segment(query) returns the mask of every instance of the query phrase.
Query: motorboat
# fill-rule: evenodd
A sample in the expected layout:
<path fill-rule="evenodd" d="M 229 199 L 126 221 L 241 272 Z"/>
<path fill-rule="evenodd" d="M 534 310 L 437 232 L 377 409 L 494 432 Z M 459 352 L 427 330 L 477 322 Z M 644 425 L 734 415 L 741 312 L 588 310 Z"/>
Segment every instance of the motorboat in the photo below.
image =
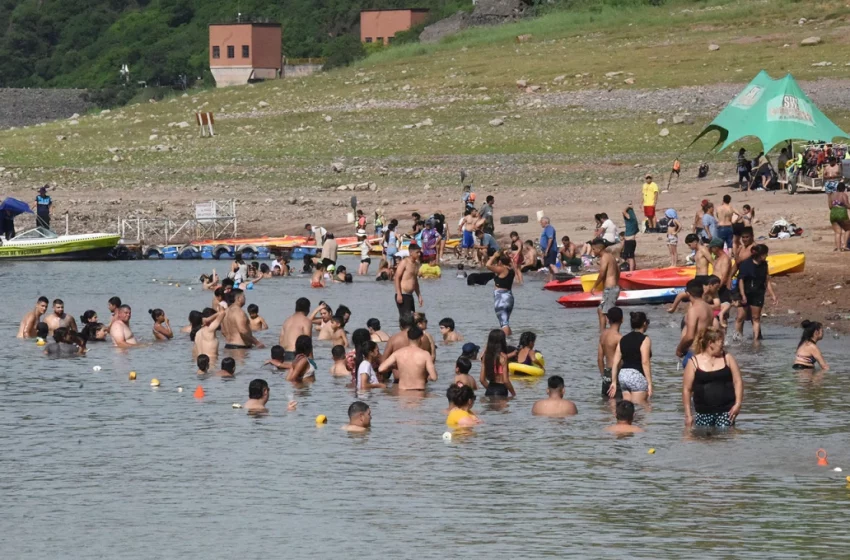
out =
<path fill-rule="evenodd" d="M 118 244 L 120 239 L 118 234 L 97 233 L 91 234 L 65 235 L 59 235 L 49 229 L 38 227 L 24 232 L 9 240 L 0 240 L 0 260 L 106 260 Z"/>

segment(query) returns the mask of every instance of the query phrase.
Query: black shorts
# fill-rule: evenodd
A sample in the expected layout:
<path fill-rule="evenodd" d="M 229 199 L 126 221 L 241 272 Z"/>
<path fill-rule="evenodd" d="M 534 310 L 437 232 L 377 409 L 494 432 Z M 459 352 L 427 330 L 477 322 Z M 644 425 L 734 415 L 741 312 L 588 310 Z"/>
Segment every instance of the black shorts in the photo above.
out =
<path fill-rule="evenodd" d="M 722 286 L 718 293 L 718 297 L 721 303 L 721 304 L 726 303 L 731 303 L 731 299 L 732 293 L 726 286 Z"/>
<path fill-rule="evenodd" d="M 635 259 L 636 240 L 624 240 L 623 247 L 621 253 L 621 258 L 626 259 Z"/>
<path fill-rule="evenodd" d="M 708 283 L 709 275 L 696 275 L 693 279 L 698 281 L 704 286 Z"/>
<path fill-rule="evenodd" d="M 250 349 L 253 347 L 249 345 L 241 345 L 233 344 L 227 343 L 229 344 L 225 344 L 224 348 L 227 349 Z"/>
<path fill-rule="evenodd" d="M 758 291 L 746 292 L 745 295 L 748 306 L 760 307 L 761 309 L 764 305 L 766 291 L 762 290 L 756 290 Z"/>
<path fill-rule="evenodd" d="M 402 302 L 400 303 L 396 302 L 400 318 L 404 313 L 411 313 L 411 314 L 415 312 L 415 305 L 414 298 L 412 294 L 402 294 Z"/>
<path fill-rule="evenodd" d="M 521 268 L 521 272 L 526 273 L 526 272 L 535 271 L 540 269 L 539 263 L 537 263 L 533 265 L 528 265 L 524 266 Z"/>
<path fill-rule="evenodd" d="M 558 257 L 558 252 L 550 252 L 545 256 L 544 261 L 544 267 L 554 266 L 556 264 Z"/>
<path fill-rule="evenodd" d="M 322 262 L 322 265 L 326 268 L 330 265 L 336 265 L 336 261 L 325 258 L 323 258 L 321 262 Z"/>
<path fill-rule="evenodd" d="M 746 226 L 743 222 L 737 222 L 732 224 L 733 235 L 739 237 L 742 235 L 743 231 Z"/>
<path fill-rule="evenodd" d="M 359 262 L 369 264 L 371 263 L 371 258 L 367 257 L 368 258 L 364 258 Z"/>
<path fill-rule="evenodd" d="M 490 397 L 508 398 L 509 394 L 507 387 L 505 384 L 491 382 L 488 386 L 485 392 L 485 396 Z"/>

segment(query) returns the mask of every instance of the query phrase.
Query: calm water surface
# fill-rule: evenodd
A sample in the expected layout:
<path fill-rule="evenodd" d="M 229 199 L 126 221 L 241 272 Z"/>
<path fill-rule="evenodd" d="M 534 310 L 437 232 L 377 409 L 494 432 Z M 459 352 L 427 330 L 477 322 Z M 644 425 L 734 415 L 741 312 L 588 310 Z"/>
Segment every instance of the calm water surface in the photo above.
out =
<path fill-rule="evenodd" d="M 848 555 L 847 507 L 850 495 L 844 476 L 849 473 L 846 341 L 828 335 L 821 348 L 834 369 L 826 374 L 799 374 L 789 368 L 799 332 L 771 325 L 760 351 L 747 344 L 730 346 L 745 372 L 745 400 L 737 431 L 708 438 L 685 437 L 675 350 L 678 318 L 651 307 L 655 390 L 651 410 L 639 410 L 636 421 L 648 431 L 620 441 L 601 431 L 614 418 L 599 397 L 595 310 L 564 310 L 538 281 L 515 289 L 514 331 L 534 330 L 550 374 L 562 374 L 580 415 L 563 421 L 531 417 L 531 403 L 545 394 L 545 379 L 514 382 L 519 396 L 501 411 L 480 400 L 475 406 L 485 424 L 447 444 L 443 441 L 445 392 L 459 348 L 439 348 L 437 366 L 441 379 L 424 399 L 405 399 L 377 390 L 365 398 L 373 408 L 373 430 L 365 436 L 340 431 L 354 392 L 326 374 L 331 363 L 328 343 L 317 344 L 317 383 L 298 390 L 261 366 L 269 350 L 253 350 L 237 367 L 236 380 L 201 380 L 207 395 L 200 403 L 191 396 L 197 382 L 188 336 L 121 353 L 108 344 L 92 344 L 86 358 L 47 361 L 33 342 L 14 339 L 19 320 L 40 295 L 62 298 L 75 318 L 91 307 L 107 319 L 106 299 L 117 294 L 134 308 L 133 329 L 139 338 L 152 340 L 148 308 L 163 307 L 177 331 L 191 310 L 209 306 L 212 294 L 200 290 L 196 279 L 209 262 L 157 262 L 4 264 L 0 270 L 4 288 L 0 318 L 0 447 L 0 487 L 4 503 L 0 520 L 0 558 L 220 558 L 261 556 L 296 558 L 447 558 L 521 558 L 562 556 L 660 558 L 691 557 L 834 558 Z M 299 295 L 352 308 L 350 331 L 376 316 L 391 333 L 397 318 L 390 286 L 365 279 L 321 291 L 309 289 L 309 278 L 267 280 L 247 295 L 272 327 L 259 336 L 270 347 Z M 437 321 L 451 315 L 466 338 L 481 345 L 495 323 L 491 288 L 470 288 L 452 276 L 422 286 L 432 334 L 438 337 Z M 230 407 L 246 400 L 248 382 L 259 376 L 271 383 L 270 417 L 256 419 Z M 815 450 L 828 449 L 830 468 L 816 467 Z M 285 412 L 289 394 L 300 402 L 296 412 Z M 329 425 L 316 428 L 315 415 L 327 414 Z M 152 377 L 160 378 L 161 389 L 149 388 Z M 137 382 L 127 380 L 130 370 L 138 371 Z"/>

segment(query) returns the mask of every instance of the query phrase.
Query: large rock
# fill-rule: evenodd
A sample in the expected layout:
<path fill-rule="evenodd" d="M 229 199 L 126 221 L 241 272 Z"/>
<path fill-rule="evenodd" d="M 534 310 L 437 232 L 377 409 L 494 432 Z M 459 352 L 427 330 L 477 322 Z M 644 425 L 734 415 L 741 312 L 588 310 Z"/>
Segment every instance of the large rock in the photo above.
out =
<path fill-rule="evenodd" d="M 800 42 L 801 46 L 812 46 L 820 44 L 822 41 L 820 37 L 816 36 L 812 36 L 804 39 Z"/>
<path fill-rule="evenodd" d="M 471 26 L 494 25 L 517 20 L 523 17 L 531 4 L 521 0 L 477 0 L 473 12 L 469 13 L 460 11 L 449 17 L 426 27 L 420 35 L 419 40 L 424 43 L 440 41 L 443 37 L 451 35 Z"/>
<path fill-rule="evenodd" d="M 470 26 L 470 18 L 468 13 L 459 10 L 456 14 L 425 27 L 419 37 L 420 42 L 425 43 L 436 42 L 447 36 L 457 33 Z"/>

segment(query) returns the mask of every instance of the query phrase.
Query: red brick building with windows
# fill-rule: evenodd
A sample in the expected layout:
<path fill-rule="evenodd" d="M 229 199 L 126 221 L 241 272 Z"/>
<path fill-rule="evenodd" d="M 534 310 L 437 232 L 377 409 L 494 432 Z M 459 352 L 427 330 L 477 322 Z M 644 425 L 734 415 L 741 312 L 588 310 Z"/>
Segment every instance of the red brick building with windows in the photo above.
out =
<path fill-rule="evenodd" d="M 209 24 L 209 47 L 210 69 L 215 79 L 217 87 L 245 84 L 251 80 L 274 79 L 280 76 L 282 59 L 282 29 L 279 23 L 233 23 L 231 24 Z"/>
<path fill-rule="evenodd" d="M 380 42 L 386 45 L 390 44 L 396 33 L 407 30 L 426 21 L 429 11 L 425 9 L 388 9 L 384 10 L 363 10 L 360 14 L 360 22 L 361 42 L 366 43 Z"/>

